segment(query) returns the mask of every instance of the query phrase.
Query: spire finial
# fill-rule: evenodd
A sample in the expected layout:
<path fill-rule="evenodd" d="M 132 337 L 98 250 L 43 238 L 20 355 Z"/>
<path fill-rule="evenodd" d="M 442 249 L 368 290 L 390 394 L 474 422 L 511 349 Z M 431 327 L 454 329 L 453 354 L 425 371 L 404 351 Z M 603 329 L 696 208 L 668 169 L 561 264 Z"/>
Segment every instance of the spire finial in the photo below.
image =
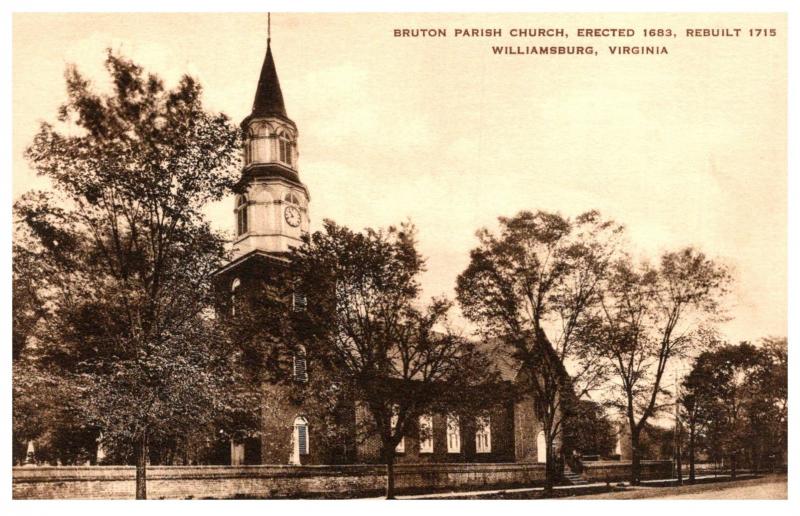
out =
<path fill-rule="evenodd" d="M 267 41 L 268 39 L 268 45 L 269 45 L 271 38 L 271 14 L 272 13 L 268 12 L 268 36 Z"/>

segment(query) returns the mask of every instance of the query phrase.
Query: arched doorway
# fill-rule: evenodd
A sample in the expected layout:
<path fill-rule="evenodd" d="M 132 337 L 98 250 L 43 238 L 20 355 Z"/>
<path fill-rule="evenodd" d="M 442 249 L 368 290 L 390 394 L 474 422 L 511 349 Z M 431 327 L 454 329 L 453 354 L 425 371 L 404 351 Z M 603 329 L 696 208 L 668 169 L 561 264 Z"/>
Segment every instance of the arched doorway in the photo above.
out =
<path fill-rule="evenodd" d="M 542 463 L 546 463 L 546 443 L 544 431 L 540 431 L 537 435 L 536 443 L 537 447 L 537 462 Z"/>

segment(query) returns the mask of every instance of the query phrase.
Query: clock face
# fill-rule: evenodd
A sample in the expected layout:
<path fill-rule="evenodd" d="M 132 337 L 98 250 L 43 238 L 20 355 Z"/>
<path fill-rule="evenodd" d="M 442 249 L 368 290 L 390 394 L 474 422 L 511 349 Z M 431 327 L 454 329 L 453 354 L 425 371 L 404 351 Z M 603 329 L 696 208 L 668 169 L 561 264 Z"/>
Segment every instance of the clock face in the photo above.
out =
<path fill-rule="evenodd" d="M 296 227 L 300 225 L 301 219 L 301 213 L 296 207 L 292 206 L 287 206 L 284 213 L 286 222 L 292 227 Z"/>

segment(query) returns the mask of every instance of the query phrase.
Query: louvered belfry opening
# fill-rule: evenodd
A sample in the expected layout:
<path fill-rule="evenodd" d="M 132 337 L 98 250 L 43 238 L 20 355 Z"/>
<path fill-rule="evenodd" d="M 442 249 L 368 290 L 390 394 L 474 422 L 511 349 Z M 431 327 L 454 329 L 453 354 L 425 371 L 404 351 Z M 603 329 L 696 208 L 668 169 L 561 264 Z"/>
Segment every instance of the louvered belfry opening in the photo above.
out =
<path fill-rule="evenodd" d="M 295 352 L 294 357 L 293 370 L 294 380 L 298 382 L 304 383 L 308 381 L 306 351 L 301 345 Z"/>
<path fill-rule="evenodd" d="M 302 312 L 306 310 L 307 305 L 307 301 L 306 297 L 303 293 L 299 292 L 293 292 L 292 297 L 292 308 L 294 312 Z"/>

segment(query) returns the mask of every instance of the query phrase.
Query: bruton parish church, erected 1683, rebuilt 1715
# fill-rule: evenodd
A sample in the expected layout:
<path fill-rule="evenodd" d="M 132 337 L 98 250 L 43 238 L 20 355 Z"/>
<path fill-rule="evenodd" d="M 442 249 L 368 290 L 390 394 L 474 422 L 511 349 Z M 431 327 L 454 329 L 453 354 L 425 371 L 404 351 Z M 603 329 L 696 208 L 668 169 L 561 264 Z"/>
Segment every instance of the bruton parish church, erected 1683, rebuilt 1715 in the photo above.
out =
<path fill-rule="evenodd" d="M 269 40 L 251 112 L 242 122 L 244 148 L 240 195 L 236 196 L 234 212 L 236 231 L 232 261 L 218 271 L 215 280 L 224 313 L 233 321 L 246 310 L 246 305 L 266 296 L 281 300 L 288 317 L 304 310 L 306 298 L 293 291 L 287 273 L 291 248 L 302 244 L 302 234 L 309 231 L 309 191 L 299 177 L 298 128 L 287 115 Z M 356 400 L 343 400 L 334 423 L 316 413 L 315 396 L 323 395 L 313 388 L 314 359 L 307 359 L 301 342 L 285 347 L 293 356 L 284 358 L 291 364 L 287 369 L 292 381 L 265 381 L 261 392 L 260 431 L 257 436 L 231 440 L 229 464 L 288 464 L 367 463 L 380 462 L 380 439 L 356 436 L 359 418 L 366 417 Z M 506 353 L 496 349 L 490 352 L 500 377 L 509 389 L 501 389 L 484 416 L 465 421 L 449 414 L 432 414 L 421 418 L 398 446 L 397 462 L 545 462 L 544 436 L 535 414 L 532 399 L 509 394 L 520 380 L 519 367 Z M 330 424 L 341 425 L 338 440 L 331 441 Z"/>

